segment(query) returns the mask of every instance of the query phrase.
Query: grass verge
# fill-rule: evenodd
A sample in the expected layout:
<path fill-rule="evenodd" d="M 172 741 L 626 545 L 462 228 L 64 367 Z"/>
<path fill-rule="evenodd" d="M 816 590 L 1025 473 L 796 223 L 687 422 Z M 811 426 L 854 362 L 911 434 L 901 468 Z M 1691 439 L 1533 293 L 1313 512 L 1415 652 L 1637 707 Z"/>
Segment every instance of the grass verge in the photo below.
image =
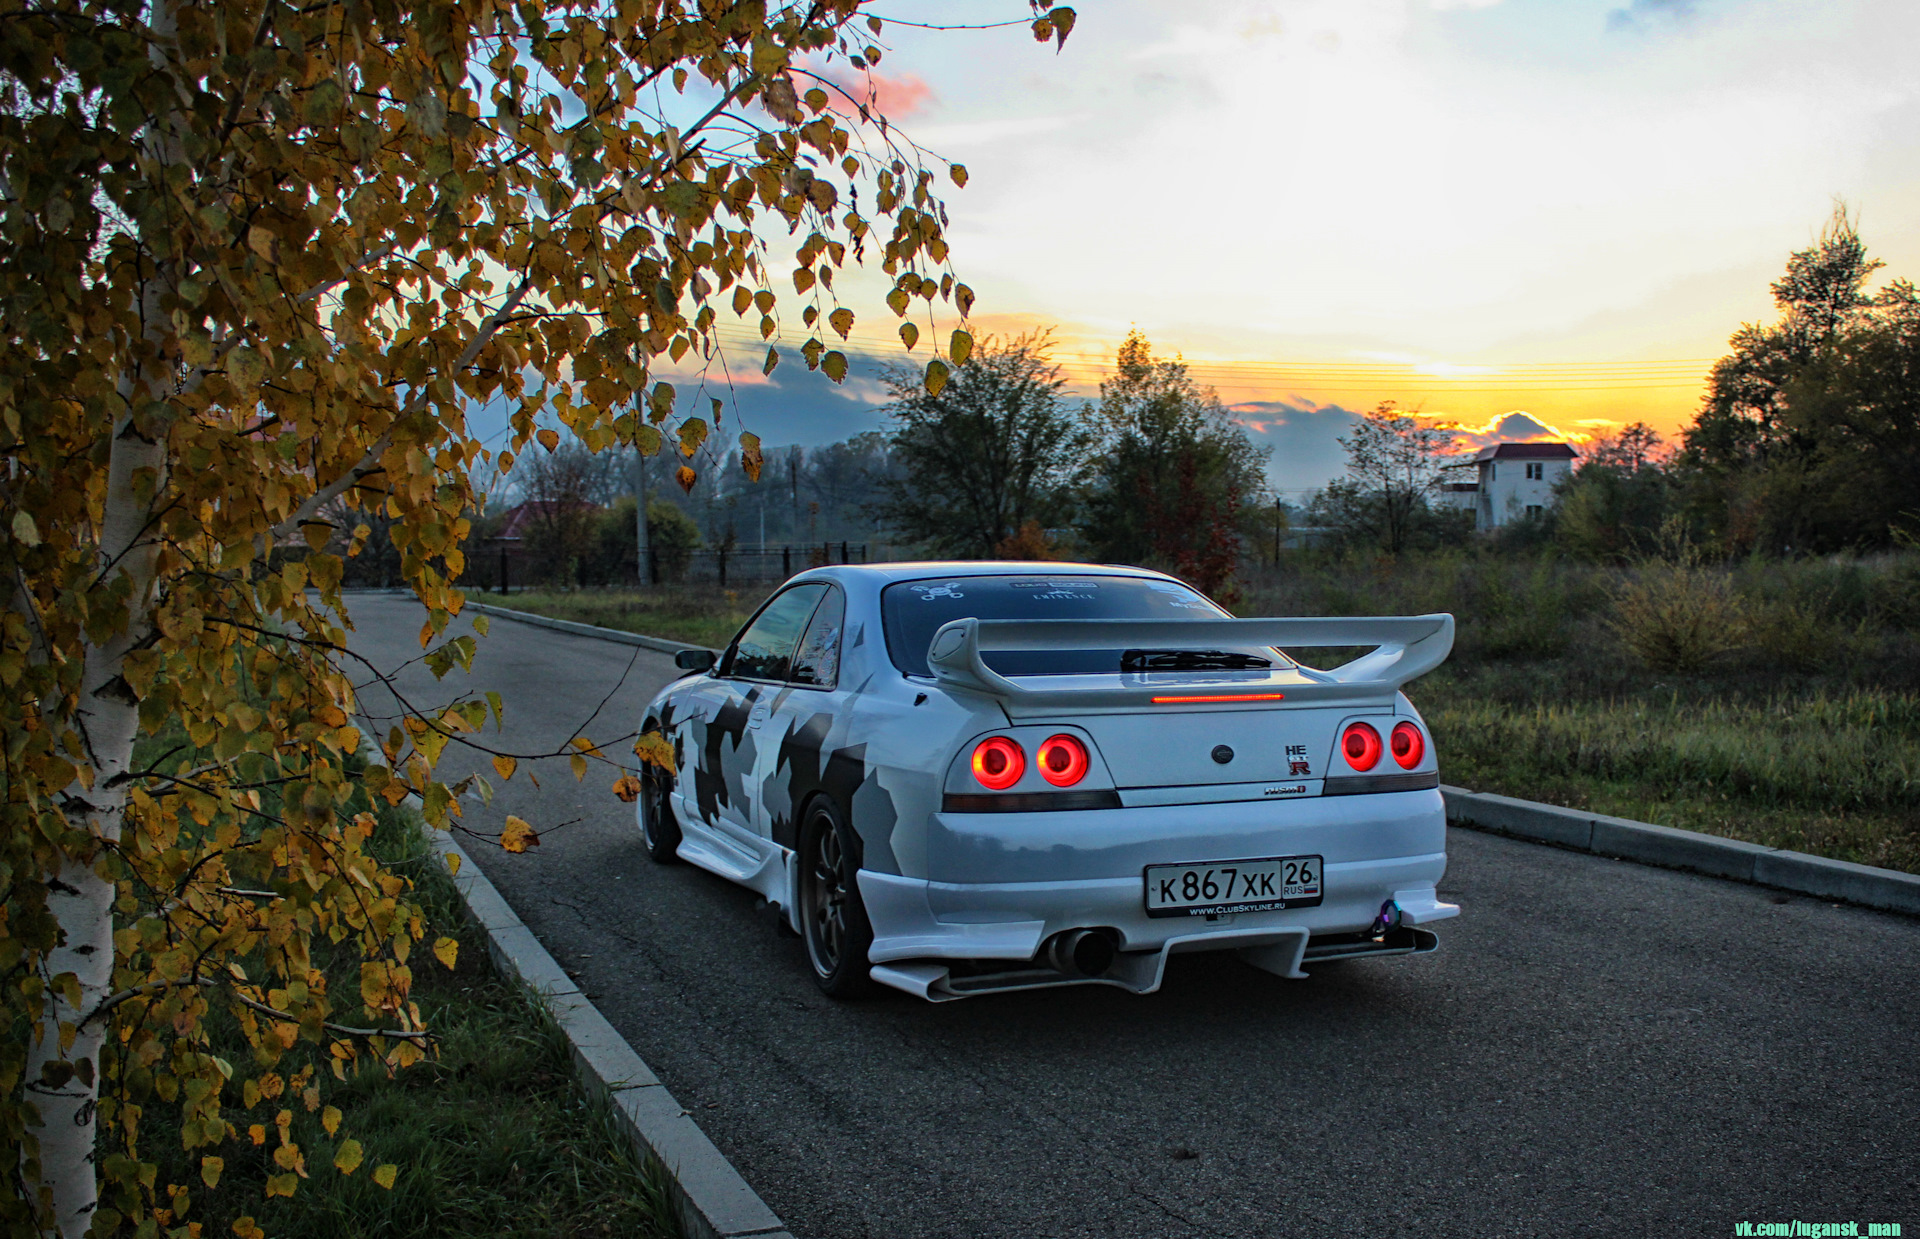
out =
<path fill-rule="evenodd" d="M 1540 557 L 1454 553 L 1405 558 L 1298 556 L 1280 573 L 1250 584 L 1242 614 L 1299 615 L 1454 613 L 1459 624 L 1455 649 L 1445 666 L 1407 688 L 1434 731 L 1444 779 L 1460 786 L 1910 872 L 1920 872 L 1920 610 L 1914 602 L 1920 555 L 1856 561 L 1781 561 L 1726 566 L 1647 564 L 1611 568 Z M 1335 665 L 1329 651 L 1312 651 L 1309 665 Z"/>
<path fill-rule="evenodd" d="M 660 1167 L 641 1164 L 617 1130 L 606 1106 L 584 1094 L 574 1080 L 565 1037 L 525 989 L 494 974 L 482 931 L 466 922 L 456 893 L 417 817 L 405 809 L 385 809 L 371 846 L 412 878 L 429 922 L 428 941 L 442 933 L 458 939 L 457 967 L 450 971 L 428 958 L 415 968 L 412 995 L 437 1037 L 436 1055 L 391 1075 L 369 1062 L 339 1085 L 320 1067 L 325 1103 L 342 1111 L 341 1136 L 351 1133 L 365 1148 L 365 1163 L 358 1174 L 343 1176 L 331 1166 L 332 1145 L 315 1110 L 288 1095 L 234 1116 L 242 1128 L 261 1122 L 270 1138 L 256 1146 L 243 1138 L 220 1149 L 227 1165 L 215 1189 L 196 1191 L 192 1217 L 220 1235 L 245 1216 L 275 1239 L 436 1239 L 452 1235 L 510 1239 L 613 1236 L 665 1239 L 679 1234 Z M 263 1190 L 273 1165 L 275 1113 L 291 1108 L 293 1137 L 308 1151 L 309 1174 L 293 1197 L 267 1198 Z M 150 1130 L 150 1146 L 162 1161 L 162 1179 L 196 1180 L 198 1153 L 188 1160 L 175 1133 Z M 216 1053 L 244 1057 L 248 1050 L 233 1029 L 210 1028 Z M 355 966 L 344 950 L 333 960 L 316 938 L 314 965 L 329 969 Z M 390 1191 L 372 1183 L 369 1167 L 389 1163 L 400 1168 Z"/>
<path fill-rule="evenodd" d="M 1913 802 L 1920 779 L 1920 732 L 1913 717 L 1920 705 L 1913 697 L 1858 689 L 1835 698 L 1823 694 L 1755 703 L 1684 698 L 1675 690 L 1661 700 L 1541 701 L 1523 709 L 1468 694 L 1420 694 L 1452 784 L 1888 868 L 1920 873 L 1920 839 Z"/>
<path fill-rule="evenodd" d="M 660 586 L 653 589 L 582 589 L 570 591 L 532 591 L 502 595 L 473 595 L 474 600 L 554 618 L 716 648 L 724 648 L 775 586 L 751 585 L 736 590 L 697 586 Z"/>

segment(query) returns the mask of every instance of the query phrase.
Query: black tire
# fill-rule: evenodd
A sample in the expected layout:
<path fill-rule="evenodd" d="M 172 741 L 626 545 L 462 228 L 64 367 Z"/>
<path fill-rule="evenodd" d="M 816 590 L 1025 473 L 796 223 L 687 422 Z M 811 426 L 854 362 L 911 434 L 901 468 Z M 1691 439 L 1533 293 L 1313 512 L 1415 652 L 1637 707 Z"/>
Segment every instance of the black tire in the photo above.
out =
<path fill-rule="evenodd" d="M 639 800 L 638 817 L 643 843 L 651 859 L 660 864 L 677 863 L 677 849 L 682 839 L 682 832 L 671 806 L 670 796 L 673 786 L 673 775 L 649 762 L 643 766 L 641 774 L 642 791 Z"/>
<path fill-rule="evenodd" d="M 829 996 L 842 999 L 862 997 L 874 992 L 868 953 L 874 935 L 857 886 L 860 851 L 858 840 L 831 802 L 822 796 L 809 806 L 799 837 L 799 899 L 806 952 L 817 986 Z"/>

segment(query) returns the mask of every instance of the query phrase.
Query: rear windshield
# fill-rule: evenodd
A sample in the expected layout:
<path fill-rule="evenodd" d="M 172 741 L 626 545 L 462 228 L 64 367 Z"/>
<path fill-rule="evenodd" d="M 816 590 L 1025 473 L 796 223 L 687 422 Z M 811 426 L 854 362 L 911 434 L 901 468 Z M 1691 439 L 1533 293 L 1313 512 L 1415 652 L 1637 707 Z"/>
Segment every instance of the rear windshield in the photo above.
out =
<path fill-rule="evenodd" d="M 955 619 L 1135 619 L 1168 620 L 1226 618 L 1228 614 L 1193 589 L 1173 582 L 1149 578 L 1036 574 L 1016 576 L 960 576 L 895 583 L 882 592 L 882 611 L 887 648 L 894 664 L 907 675 L 930 675 L 926 654 L 933 635 L 941 626 Z M 983 659 L 993 670 L 1009 675 L 1116 673 L 1128 662 L 1128 670 L 1173 669 L 1168 663 L 1193 654 L 1112 650 L 983 651 Z M 1232 651 L 1199 651 L 1229 655 L 1226 659 L 1200 659 L 1203 669 L 1224 662 L 1250 668 L 1249 660 L 1267 660 L 1278 666 L 1286 661 L 1268 647 L 1237 647 Z"/>

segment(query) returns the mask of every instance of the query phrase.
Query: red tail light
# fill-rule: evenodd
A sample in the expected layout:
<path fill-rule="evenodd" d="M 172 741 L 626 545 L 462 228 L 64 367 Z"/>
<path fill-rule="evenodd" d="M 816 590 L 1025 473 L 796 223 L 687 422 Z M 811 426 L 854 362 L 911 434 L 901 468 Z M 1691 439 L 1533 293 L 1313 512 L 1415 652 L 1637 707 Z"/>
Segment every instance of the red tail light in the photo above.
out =
<path fill-rule="evenodd" d="M 1040 747 L 1037 754 L 1037 764 L 1042 777 L 1053 786 L 1066 787 L 1077 783 L 1086 775 L 1090 763 L 1086 748 L 1078 739 L 1070 735 L 1063 734 L 1050 737 Z"/>
<path fill-rule="evenodd" d="M 1395 761 L 1404 769 L 1411 769 L 1420 764 L 1424 754 L 1424 739 L 1418 727 L 1412 723 L 1403 721 L 1395 725 L 1390 735 L 1390 748 Z"/>
<path fill-rule="evenodd" d="M 1005 790 L 1018 782 L 1024 773 L 1025 759 L 1023 751 L 1014 741 L 1005 737 L 995 736 L 981 741 L 972 754 L 972 770 L 977 781 L 988 789 L 998 791 Z"/>
<path fill-rule="evenodd" d="M 1364 772 L 1370 770 L 1378 763 L 1383 751 L 1381 739 L 1377 731 L 1370 725 L 1363 722 L 1356 722 L 1349 725 L 1342 736 L 1341 748 L 1347 764 L 1354 770 Z"/>

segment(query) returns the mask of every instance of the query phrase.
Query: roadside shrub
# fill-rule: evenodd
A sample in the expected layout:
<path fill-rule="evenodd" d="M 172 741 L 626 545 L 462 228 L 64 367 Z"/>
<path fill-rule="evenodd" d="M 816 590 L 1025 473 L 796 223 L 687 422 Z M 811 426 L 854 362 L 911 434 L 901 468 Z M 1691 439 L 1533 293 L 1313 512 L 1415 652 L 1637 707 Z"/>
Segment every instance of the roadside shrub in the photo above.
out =
<path fill-rule="evenodd" d="M 586 584 L 633 584 L 638 578 L 636 500 L 626 495 L 596 514 L 591 554 L 581 574 Z M 676 505 L 661 499 L 648 500 L 648 539 L 661 581 L 678 581 L 684 577 L 694 549 L 703 541 L 697 523 Z"/>
<path fill-rule="evenodd" d="M 1550 657 L 1565 651 L 1569 636 L 1569 588 L 1564 576 L 1549 562 L 1538 562 L 1522 575 L 1523 565 L 1513 565 L 1512 569 L 1484 573 L 1478 608 L 1478 622 L 1472 626 L 1472 637 L 1483 654 L 1491 658 Z"/>
<path fill-rule="evenodd" d="M 1824 613 L 1817 602 L 1803 598 L 1775 597 L 1744 604 L 1748 637 L 1760 659 L 1768 665 L 1799 670 L 1814 670 L 1837 662 L 1847 644 L 1847 634 Z"/>
<path fill-rule="evenodd" d="M 1665 523 L 1657 540 L 1659 555 L 1643 556 L 1613 592 L 1610 626 L 1623 645 L 1648 668 L 1665 672 L 1694 672 L 1746 642 L 1746 612 L 1727 572 L 1709 566 L 1677 517 Z"/>
<path fill-rule="evenodd" d="M 1743 644 L 1746 639 L 1746 614 L 1726 574 L 1705 567 L 1690 555 L 1679 562 L 1645 561 L 1615 590 L 1610 626 L 1624 646 L 1651 669 L 1666 672 L 1694 672 Z"/>
<path fill-rule="evenodd" d="M 1869 574 L 1866 593 L 1869 616 L 1874 623 L 1888 628 L 1912 632 L 1920 630 L 1920 547 L 1892 556 L 1881 557 L 1873 565 L 1876 570 Z"/>

